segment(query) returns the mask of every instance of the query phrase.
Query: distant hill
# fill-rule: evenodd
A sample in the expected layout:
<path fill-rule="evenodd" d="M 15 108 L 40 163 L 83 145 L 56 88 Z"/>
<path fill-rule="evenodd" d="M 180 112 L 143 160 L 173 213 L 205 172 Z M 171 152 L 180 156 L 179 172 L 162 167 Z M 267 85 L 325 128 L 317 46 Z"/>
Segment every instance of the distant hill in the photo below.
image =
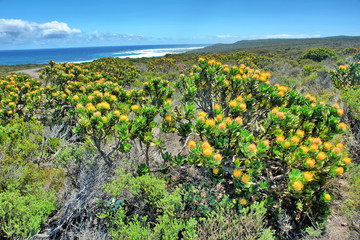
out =
<path fill-rule="evenodd" d="M 298 49 L 311 48 L 316 47 L 323 46 L 331 48 L 342 48 L 360 46 L 360 36 L 334 36 L 336 37 L 315 38 L 293 39 L 271 39 L 249 40 L 244 40 L 236 42 L 232 44 L 215 44 L 204 48 L 191 51 L 191 53 L 198 53 L 202 54 L 207 53 L 215 53 L 232 51 L 237 50 L 246 50 L 267 49 Z"/>

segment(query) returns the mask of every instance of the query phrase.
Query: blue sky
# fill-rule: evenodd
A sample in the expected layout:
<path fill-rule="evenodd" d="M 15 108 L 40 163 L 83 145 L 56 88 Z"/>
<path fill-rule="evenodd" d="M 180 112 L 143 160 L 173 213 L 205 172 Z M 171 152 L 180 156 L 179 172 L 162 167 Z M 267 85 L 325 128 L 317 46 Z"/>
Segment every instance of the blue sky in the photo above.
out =
<path fill-rule="evenodd" d="M 327 1 L 305 0 L 299 1 L 239 0 L 235 1 L 223 0 L 213 1 L 191 0 L 132 0 L 128 1 L 116 0 L 89 0 L 85 1 L 69 0 L 0 0 L 0 49 L 14 49 L 60 47 L 99 46 L 132 45 L 194 43 L 206 44 L 221 43 L 230 43 L 246 39 L 321 37 L 343 35 L 360 36 L 360 0 Z"/>

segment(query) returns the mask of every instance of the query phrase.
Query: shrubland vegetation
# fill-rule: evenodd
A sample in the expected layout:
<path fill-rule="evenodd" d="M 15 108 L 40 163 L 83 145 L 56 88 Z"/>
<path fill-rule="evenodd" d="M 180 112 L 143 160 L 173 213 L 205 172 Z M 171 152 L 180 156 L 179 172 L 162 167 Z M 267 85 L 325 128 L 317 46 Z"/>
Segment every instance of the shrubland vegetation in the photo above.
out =
<path fill-rule="evenodd" d="M 359 80 L 358 45 L 346 48 L 330 48 L 318 46 L 308 49 L 258 49 L 199 55 L 195 53 L 144 59 L 101 58 L 90 63 L 79 64 L 50 62 L 42 71 L 39 79 L 32 79 L 25 75 L 11 74 L 0 79 L 0 236 L 5 238 L 34 236 L 67 238 L 114 239 L 295 239 L 326 235 L 325 223 L 331 213 L 331 206 L 337 201 L 343 201 L 341 208 L 352 237 L 359 233 L 359 147 Z M 344 200 L 332 184 L 333 179 L 349 179 Z"/>

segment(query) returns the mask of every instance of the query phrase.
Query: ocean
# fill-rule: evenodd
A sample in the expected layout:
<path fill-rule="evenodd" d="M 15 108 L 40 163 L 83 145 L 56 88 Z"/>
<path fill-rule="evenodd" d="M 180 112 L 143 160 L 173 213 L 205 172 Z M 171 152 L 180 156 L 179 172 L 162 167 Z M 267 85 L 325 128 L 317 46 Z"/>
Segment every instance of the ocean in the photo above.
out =
<path fill-rule="evenodd" d="M 52 60 L 57 63 L 62 62 L 89 62 L 102 57 L 136 58 L 149 57 L 159 57 L 168 54 L 174 54 L 183 53 L 188 51 L 205 47 L 207 45 L 144 45 L 142 46 L 123 46 L 101 47 L 64 48 L 44 49 L 18 50 L 0 50 L 0 65 L 9 65 L 32 64 L 45 64 Z"/>

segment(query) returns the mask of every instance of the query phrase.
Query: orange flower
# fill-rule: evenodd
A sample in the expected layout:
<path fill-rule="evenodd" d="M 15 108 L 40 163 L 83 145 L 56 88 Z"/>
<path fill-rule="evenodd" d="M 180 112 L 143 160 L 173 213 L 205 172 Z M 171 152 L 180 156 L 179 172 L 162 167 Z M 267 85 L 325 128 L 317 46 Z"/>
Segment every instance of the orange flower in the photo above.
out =
<path fill-rule="evenodd" d="M 216 175 L 219 173 L 219 168 L 214 168 L 213 170 L 213 174 Z"/>
<path fill-rule="evenodd" d="M 246 103 L 240 103 L 240 107 L 242 110 L 246 109 Z"/>
<path fill-rule="evenodd" d="M 313 180 L 313 176 L 311 172 L 304 172 L 304 177 L 306 181 L 312 181 Z"/>
<path fill-rule="evenodd" d="M 296 135 L 300 136 L 298 137 L 303 137 L 305 134 L 305 132 L 301 130 L 297 130 Z"/>
<path fill-rule="evenodd" d="M 243 99 L 243 97 L 241 95 L 237 97 L 237 100 L 241 102 Z"/>
<path fill-rule="evenodd" d="M 214 159 L 217 161 L 221 161 L 222 159 L 222 155 L 218 153 L 219 154 L 215 154 L 214 157 Z"/>
<path fill-rule="evenodd" d="M 285 117 L 285 113 L 283 112 L 278 112 L 276 115 L 281 119 L 283 119 Z"/>
<path fill-rule="evenodd" d="M 221 130 L 225 130 L 226 128 L 226 122 L 223 122 L 219 124 L 219 129 Z"/>
<path fill-rule="evenodd" d="M 206 125 L 213 126 L 215 125 L 215 120 L 213 119 L 207 119 L 206 121 Z"/>
<path fill-rule="evenodd" d="M 203 142 L 202 147 L 203 149 L 210 148 L 211 148 L 210 144 L 207 142 Z"/>
<path fill-rule="evenodd" d="M 330 201 L 332 199 L 329 193 L 328 195 L 327 192 L 324 196 L 325 200 Z"/>
<path fill-rule="evenodd" d="M 218 121 L 221 121 L 223 117 L 222 118 L 222 114 L 218 114 L 216 117 L 217 122 Z"/>
<path fill-rule="evenodd" d="M 338 127 L 343 130 L 345 129 L 347 125 L 345 123 L 341 122 Z"/>
<path fill-rule="evenodd" d="M 79 97 L 76 95 L 74 95 L 73 98 L 73 100 L 79 100 Z"/>
<path fill-rule="evenodd" d="M 247 175 L 243 175 L 241 179 L 244 183 L 248 183 L 250 179 L 251 178 Z"/>
<path fill-rule="evenodd" d="M 196 146 L 196 145 L 195 141 L 190 141 L 189 144 L 190 149 L 194 149 Z"/>
<path fill-rule="evenodd" d="M 285 140 L 284 136 L 278 136 L 276 139 L 277 142 L 280 143 L 284 141 Z"/>
<path fill-rule="evenodd" d="M 291 139 L 291 140 L 294 144 L 298 144 L 300 140 L 297 136 L 293 136 Z"/>
<path fill-rule="evenodd" d="M 199 120 L 202 122 L 206 121 L 205 120 L 204 116 L 199 116 L 198 119 Z"/>
<path fill-rule="evenodd" d="M 131 108 L 132 111 L 137 111 L 135 110 L 139 109 L 139 105 L 132 105 Z"/>
<path fill-rule="evenodd" d="M 351 163 L 351 159 L 347 157 L 346 156 L 343 160 L 343 163 L 347 164 L 347 165 Z"/>
<path fill-rule="evenodd" d="M 290 142 L 285 142 L 284 146 L 287 148 L 291 146 Z"/>
<path fill-rule="evenodd" d="M 272 113 L 275 114 L 277 114 L 279 111 L 280 110 L 276 107 L 272 109 Z"/>
<path fill-rule="evenodd" d="M 237 102 L 234 100 L 233 100 L 229 102 L 229 106 L 235 108 L 237 106 Z"/>
<path fill-rule="evenodd" d="M 269 146 L 269 140 L 267 138 L 265 141 L 264 139 L 264 144 L 267 146 Z"/>
<path fill-rule="evenodd" d="M 317 151 L 318 149 L 318 145 L 314 144 L 312 144 L 310 148 L 312 151 Z"/>
<path fill-rule="evenodd" d="M 339 143 L 335 146 L 341 149 L 340 150 L 343 148 L 343 144 L 341 143 Z"/>
<path fill-rule="evenodd" d="M 235 120 L 236 123 L 241 124 L 243 123 L 242 117 L 237 117 Z"/>
<path fill-rule="evenodd" d="M 313 140 L 314 145 L 315 144 L 320 145 L 322 142 L 320 137 L 316 138 Z"/>
<path fill-rule="evenodd" d="M 212 153 L 212 148 L 206 148 L 203 150 L 203 154 L 206 156 L 210 156 Z"/>
<path fill-rule="evenodd" d="M 343 109 L 338 109 L 337 113 L 340 115 L 343 115 L 344 112 Z"/>
<path fill-rule="evenodd" d="M 215 104 L 214 107 L 214 109 L 219 110 L 220 110 L 220 105 L 219 104 Z"/>
<path fill-rule="evenodd" d="M 172 121 L 172 117 L 169 115 L 168 114 L 165 118 L 165 120 L 169 122 Z"/>
<path fill-rule="evenodd" d="M 242 175 L 242 171 L 239 169 L 235 169 L 233 172 L 234 177 L 238 178 Z"/>
<path fill-rule="evenodd" d="M 336 172 L 340 175 L 344 173 L 344 168 L 342 167 L 338 167 L 336 170 Z"/>
<path fill-rule="evenodd" d="M 114 115 L 119 116 L 120 115 L 120 111 L 119 110 L 115 110 L 114 113 Z"/>
<path fill-rule="evenodd" d="M 225 121 L 226 121 L 227 124 L 231 124 L 232 123 L 232 119 L 230 117 L 226 117 Z"/>
<path fill-rule="evenodd" d="M 341 151 L 341 149 L 337 147 L 336 147 L 331 151 L 337 154 L 339 154 Z"/>
<path fill-rule="evenodd" d="M 317 159 L 322 160 L 324 160 L 326 158 L 326 154 L 324 152 L 320 152 L 317 156 Z"/>
<path fill-rule="evenodd" d="M 303 189 L 303 183 L 300 181 L 295 181 L 293 184 L 294 189 L 298 191 L 302 189 Z"/>
<path fill-rule="evenodd" d="M 250 144 L 248 148 L 249 151 L 252 152 L 256 151 L 257 148 L 255 144 Z"/>
<path fill-rule="evenodd" d="M 340 107 L 338 103 L 335 103 L 333 106 L 334 108 L 339 109 L 339 107 Z"/>
<path fill-rule="evenodd" d="M 100 117 L 101 116 L 101 112 L 98 111 L 93 114 L 95 117 Z"/>
<path fill-rule="evenodd" d="M 121 121 L 127 121 L 128 120 L 128 116 L 126 115 L 121 115 L 120 118 Z"/>
<path fill-rule="evenodd" d="M 324 143 L 324 147 L 326 150 L 330 150 L 332 146 L 333 145 L 329 142 L 326 142 Z"/>
<path fill-rule="evenodd" d="M 314 166 L 316 162 L 315 161 L 314 159 L 310 158 L 309 157 L 306 161 L 306 164 L 310 167 Z"/>
<path fill-rule="evenodd" d="M 247 205 L 247 203 L 246 199 L 242 198 L 241 200 L 240 198 L 240 204 L 243 205 Z"/>

